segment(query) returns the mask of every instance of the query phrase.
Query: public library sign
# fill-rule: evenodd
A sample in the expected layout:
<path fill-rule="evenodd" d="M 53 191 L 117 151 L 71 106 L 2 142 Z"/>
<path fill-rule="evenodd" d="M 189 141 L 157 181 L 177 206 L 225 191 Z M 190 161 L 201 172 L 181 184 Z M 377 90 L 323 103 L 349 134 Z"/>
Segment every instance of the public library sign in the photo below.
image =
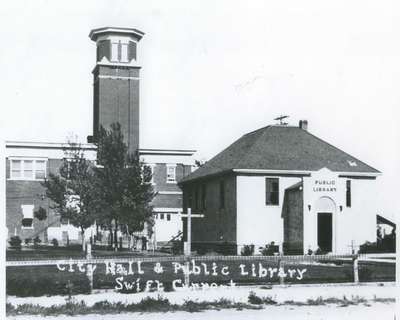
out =
<path fill-rule="evenodd" d="M 312 187 L 313 192 L 336 192 L 337 190 L 337 185 L 336 180 L 330 179 L 315 179 L 313 185 L 313 189 Z"/>

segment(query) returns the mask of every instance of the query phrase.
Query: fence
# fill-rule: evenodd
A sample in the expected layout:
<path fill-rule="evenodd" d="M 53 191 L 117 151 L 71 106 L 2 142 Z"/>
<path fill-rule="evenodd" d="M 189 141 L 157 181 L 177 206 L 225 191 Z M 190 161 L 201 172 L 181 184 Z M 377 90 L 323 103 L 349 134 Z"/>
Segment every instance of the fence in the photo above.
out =
<path fill-rule="evenodd" d="M 93 289 L 107 289 L 114 288 L 123 292 L 127 292 L 158 289 L 175 290 L 185 286 L 189 287 L 231 285 L 264 285 L 281 284 L 351 282 L 356 283 L 368 281 L 393 281 L 395 277 L 395 263 L 370 261 L 366 255 L 328 255 L 282 256 L 183 256 L 149 257 L 109 257 L 31 260 L 15 260 L 6 262 L 7 270 L 7 294 L 24 296 L 48 294 L 63 294 L 89 292 Z"/>

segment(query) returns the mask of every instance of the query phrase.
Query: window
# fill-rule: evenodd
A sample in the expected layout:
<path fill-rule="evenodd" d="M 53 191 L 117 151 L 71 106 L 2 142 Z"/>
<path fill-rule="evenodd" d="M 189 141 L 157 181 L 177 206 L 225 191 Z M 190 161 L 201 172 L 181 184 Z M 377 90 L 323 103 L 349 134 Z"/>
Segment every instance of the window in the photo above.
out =
<path fill-rule="evenodd" d="M 22 224 L 22 228 L 27 228 L 32 229 L 33 227 L 33 215 L 34 205 L 21 205 L 22 212 L 23 216 L 21 223 Z"/>
<path fill-rule="evenodd" d="M 163 220 L 164 220 L 164 213 L 161 213 L 160 215 L 160 219 Z"/>
<path fill-rule="evenodd" d="M 219 188 L 220 207 L 220 209 L 224 209 L 225 207 L 225 183 L 224 181 L 220 181 Z"/>
<path fill-rule="evenodd" d="M 33 161 L 31 160 L 26 160 L 24 161 L 23 170 L 23 177 L 29 179 L 31 179 L 33 176 Z"/>
<path fill-rule="evenodd" d="M 120 46 L 121 54 L 120 61 L 123 62 L 128 62 L 128 44 L 126 43 L 121 43 Z"/>
<path fill-rule="evenodd" d="M 35 179 L 43 179 L 45 178 L 46 168 L 46 162 L 43 160 L 38 160 L 36 161 L 35 174 Z"/>
<path fill-rule="evenodd" d="M 153 164 L 145 164 L 145 165 L 142 172 L 142 178 L 144 182 L 144 171 L 146 170 L 150 170 L 151 176 L 151 180 L 146 183 L 149 183 L 153 185 L 155 185 L 154 178 L 154 173 L 155 169 L 154 171 L 155 165 Z"/>
<path fill-rule="evenodd" d="M 116 62 L 120 61 L 119 60 L 118 58 L 119 48 L 119 43 L 117 42 L 115 42 L 111 44 L 111 61 Z"/>
<path fill-rule="evenodd" d="M 10 163 L 10 179 L 23 180 L 43 180 L 46 176 L 46 160 L 22 159 L 12 159 Z"/>
<path fill-rule="evenodd" d="M 174 165 L 167 165 L 167 183 L 176 183 L 176 166 Z"/>
<path fill-rule="evenodd" d="M 166 217 L 167 217 L 167 221 L 170 221 L 171 219 L 171 214 L 167 214 Z"/>
<path fill-rule="evenodd" d="M 151 184 L 155 185 L 154 178 L 155 169 L 155 165 L 150 165 L 151 173 L 151 177 L 152 175 L 151 180 Z"/>
<path fill-rule="evenodd" d="M 17 179 L 22 177 L 21 174 L 22 174 L 21 169 L 22 171 L 22 160 L 12 160 L 11 163 L 11 173 L 10 175 L 11 179 Z"/>
<path fill-rule="evenodd" d="M 204 184 L 202 185 L 201 200 L 201 207 L 204 211 L 206 208 L 206 185 Z"/>
<path fill-rule="evenodd" d="M 279 178 L 266 178 L 266 205 L 279 205 Z"/>
<path fill-rule="evenodd" d="M 199 189 L 200 188 L 196 187 L 195 192 L 195 209 L 198 210 L 200 206 L 199 205 L 200 200 L 199 193 Z"/>
<path fill-rule="evenodd" d="M 346 207 L 351 207 L 351 180 L 346 180 Z"/>
<path fill-rule="evenodd" d="M 188 208 L 193 208 L 193 191 L 191 190 L 189 190 L 188 195 Z"/>
<path fill-rule="evenodd" d="M 111 61 L 114 62 L 122 62 L 126 63 L 129 62 L 128 53 L 128 43 L 122 43 L 121 41 L 111 42 Z"/>

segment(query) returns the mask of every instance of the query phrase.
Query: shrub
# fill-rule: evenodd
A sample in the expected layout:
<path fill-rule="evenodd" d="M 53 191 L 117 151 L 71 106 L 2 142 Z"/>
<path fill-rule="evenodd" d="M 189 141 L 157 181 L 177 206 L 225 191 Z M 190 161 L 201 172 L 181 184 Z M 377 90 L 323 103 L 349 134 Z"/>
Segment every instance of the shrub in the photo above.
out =
<path fill-rule="evenodd" d="M 364 244 L 360 245 L 359 253 L 377 253 L 378 251 L 377 245 L 376 242 L 372 242 L 366 241 Z"/>
<path fill-rule="evenodd" d="M 37 247 L 41 242 L 41 238 L 40 240 L 39 236 L 36 236 L 33 240 L 34 246 Z"/>
<path fill-rule="evenodd" d="M 21 249 L 21 242 L 22 242 L 19 236 L 12 236 L 9 241 L 10 247 L 14 249 Z"/>
<path fill-rule="evenodd" d="M 244 245 L 242 249 L 241 250 L 241 255 L 244 256 L 252 256 L 254 253 L 254 245 L 250 244 L 252 245 Z"/>
<path fill-rule="evenodd" d="M 34 212 L 34 217 L 41 221 L 45 220 L 47 217 L 47 213 L 46 209 L 45 209 L 41 207 L 40 206 L 38 210 Z"/>
<path fill-rule="evenodd" d="M 256 293 L 252 291 L 250 291 L 248 298 L 248 302 L 252 304 L 256 304 L 258 305 L 263 304 L 263 299 L 256 295 Z"/>
<path fill-rule="evenodd" d="M 322 255 L 326 253 L 321 249 L 318 247 L 317 250 L 315 250 L 314 254 L 317 255 Z"/>
<path fill-rule="evenodd" d="M 225 241 L 226 242 L 221 243 L 216 246 L 215 250 L 217 253 L 225 256 L 226 255 L 236 255 L 237 251 L 236 245 Z M 253 253 L 254 251 L 254 245 L 253 247 Z"/>
<path fill-rule="evenodd" d="M 58 240 L 55 238 L 53 238 L 51 242 L 54 247 L 58 247 L 59 245 Z"/>
<path fill-rule="evenodd" d="M 31 243 L 32 239 L 30 238 L 25 238 L 24 243 L 26 244 L 24 245 L 29 245 Z"/>
<path fill-rule="evenodd" d="M 183 242 L 180 240 L 176 240 L 172 241 L 172 254 L 175 255 L 181 254 L 183 251 Z"/>
<path fill-rule="evenodd" d="M 269 244 L 265 245 L 265 247 L 263 248 L 261 248 L 260 253 L 264 256 L 273 256 L 275 252 L 276 253 L 279 253 L 279 246 L 275 245 L 274 241 Z"/>

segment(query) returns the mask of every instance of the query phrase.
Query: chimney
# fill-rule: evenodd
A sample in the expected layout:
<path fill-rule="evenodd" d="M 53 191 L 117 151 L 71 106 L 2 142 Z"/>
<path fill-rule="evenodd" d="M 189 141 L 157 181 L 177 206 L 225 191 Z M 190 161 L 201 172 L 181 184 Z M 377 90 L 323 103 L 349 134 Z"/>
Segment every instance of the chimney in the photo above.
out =
<path fill-rule="evenodd" d="M 299 123 L 299 128 L 307 131 L 308 129 L 308 121 L 306 120 L 300 120 Z"/>

